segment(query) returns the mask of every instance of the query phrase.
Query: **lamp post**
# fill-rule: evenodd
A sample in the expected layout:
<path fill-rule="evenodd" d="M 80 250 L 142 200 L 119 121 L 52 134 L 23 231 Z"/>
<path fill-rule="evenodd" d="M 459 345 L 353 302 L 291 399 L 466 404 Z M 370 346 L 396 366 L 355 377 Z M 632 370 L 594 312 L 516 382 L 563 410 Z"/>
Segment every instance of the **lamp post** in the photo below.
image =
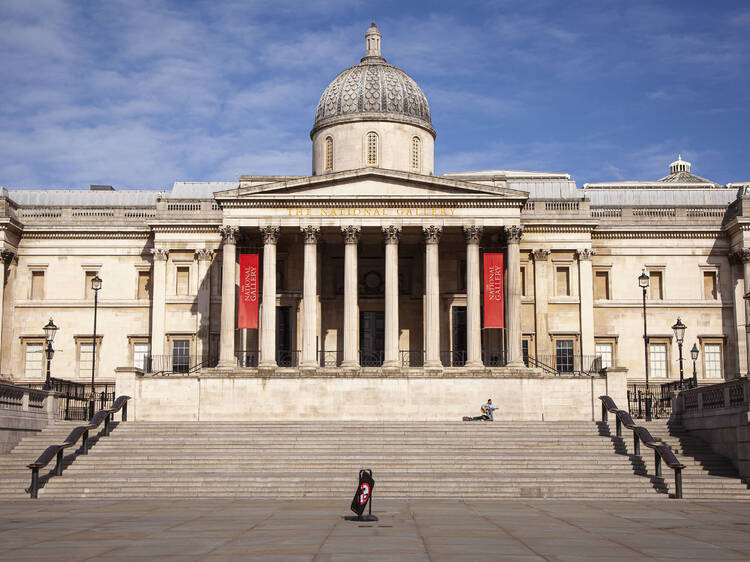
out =
<path fill-rule="evenodd" d="M 693 363 L 693 387 L 697 389 L 697 382 L 696 363 L 699 354 L 699 350 L 695 342 L 691 350 L 691 356 Z"/>
<path fill-rule="evenodd" d="M 638 285 L 642 288 L 643 294 L 643 301 L 644 345 L 645 369 L 646 395 L 646 421 L 651 421 L 651 403 L 649 387 L 649 378 L 648 343 L 647 329 L 646 306 L 646 294 L 650 279 L 644 269 L 638 279 Z"/>
<path fill-rule="evenodd" d="M 59 329 L 53 322 L 53 320 L 50 316 L 49 322 L 43 328 L 45 334 L 46 344 L 46 357 L 47 361 L 46 370 L 46 378 L 44 386 L 44 390 L 51 390 L 52 387 L 51 382 L 51 376 L 50 372 L 51 366 L 51 361 L 54 354 L 54 350 L 52 344 L 57 331 Z"/>
<path fill-rule="evenodd" d="M 91 287 L 94 292 L 94 316 L 93 335 L 92 356 L 92 360 L 91 383 L 92 387 L 89 408 L 89 419 L 93 418 L 95 407 L 95 374 L 96 352 L 96 340 L 97 320 L 98 298 L 98 292 L 102 286 L 102 282 L 97 273 L 91 281 Z"/>
<path fill-rule="evenodd" d="M 683 344 L 686 327 L 681 321 L 682 320 L 678 317 L 677 321 L 672 327 L 678 344 L 679 352 L 680 378 L 680 389 L 684 388 L 683 361 Z"/>

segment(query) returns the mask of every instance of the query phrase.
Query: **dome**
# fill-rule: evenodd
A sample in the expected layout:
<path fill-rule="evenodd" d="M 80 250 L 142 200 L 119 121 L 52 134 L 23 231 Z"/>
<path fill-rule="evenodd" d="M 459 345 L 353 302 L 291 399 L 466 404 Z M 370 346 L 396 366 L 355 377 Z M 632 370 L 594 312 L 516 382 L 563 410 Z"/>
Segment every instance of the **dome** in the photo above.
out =
<path fill-rule="evenodd" d="M 385 121 L 400 122 L 420 127 L 426 130 L 434 137 L 435 133 L 431 121 L 429 105 L 423 92 L 414 80 L 402 70 L 390 64 L 380 55 L 380 33 L 373 22 L 366 34 L 366 56 L 362 58 L 360 63 L 343 71 L 331 82 L 323 93 L 317 107 L 315 123 L 310 135 L 327 126 L 342 123 L 358 121 Z"/>

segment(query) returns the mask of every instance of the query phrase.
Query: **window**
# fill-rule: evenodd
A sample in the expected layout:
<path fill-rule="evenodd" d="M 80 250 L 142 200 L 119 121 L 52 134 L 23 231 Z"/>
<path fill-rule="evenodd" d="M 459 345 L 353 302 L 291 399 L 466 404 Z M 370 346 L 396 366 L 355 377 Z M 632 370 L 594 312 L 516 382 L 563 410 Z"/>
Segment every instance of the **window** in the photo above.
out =
<path fill-rule="evenodd" d="M 366 136 L 366 166 L 378 166 L 378 137 L 377 133 L 373 132 L 369 132 Z"/>
<path fill-rule="evenodd" d="M 567 340 L 556 340 L 556 370 L 564 373 L 573 372 L 574 364 L 573 352 L 574 342 L 575 341 L 566 339 Z"/>
<path fill-rule="evenodd" d="M 614 366 L 613 355 L 613 344 L 610 342 L 597 342 L 595 345 L 595 352 L 597 356 L 601 357 L 601 368 L 605 368 Z"/>
<path fill-rule="evenodd" d="M 459 293 L 463 293 L 467 291 L 467 265 L 466 260 L 459 260 L 458 265 L 458 277 L 457 290 Z"/>
<path fill-rule="evenodd" d="M 717 291 L 717 277 L 715 271 L 703 271 L 703 295 L 705 300 L 716 300 L 718 296 Z"/>
<path fill-rule="evenodd" d="M 667 364 L 667 343 L 649 343 L 649 354 L 650 372 L 651 376 L 664 378 L 668 377 Z"/>
<path fill-rule="evenodd" d="M 421 169 L 421 141 L 419 137 L 413 137 L 411 145 L 411 170 L 418 173 Z"/>
<path fill-rule="evenodd" d="M 276 280 L 276 288 L 277 292 L 287 290 L 287 278 L 286 273 L 287 269 L 286 267 L 287 263 L 285 259 L 277 259 Z"/>
<path fill-rule="evenodd" d="M 85 298 L 94 300 L 94 291 L 92 288 L 92 281 L 98 272 L 96 271 L 85 271 Z"/>
<path fill-rule="evenodd" d="M 91 377 L 92 365 L 94 357 L 94 344 L 90 341 L 78 341 L 78 374 L 79 378 Z"/>
<path fill-rule="evenodd" d="M 151 276 L 149 271 L 138 271 L 137 299 L 142 300 L 148 300 L 150 295 L 151 283 Z"/>
<path fill-rule="evenodd" d="M 594 296 L 595 300 L 610 300 L 609 289 L 609 271 L 595 271 L 594 286 Z"/>
<path fill-rule="evenodd" d="M 566 296 L 570 295 L 570 268 L 566 266 L 567 267 L 556 267 L 555 290 L 555 294 L 559 296 Z"/>
<path fill-rule="evenodd" d="M 150 355 L 150 342 L 133 342 L 133 366 L 144 371 L 149 371 L 148 359 Z"/>
<path fill-rule="evenodd" d="M 24 374 L 26 379 L 41 379 L 42 377 L 43 362 L 44 358 L 44 342 L 25 342 L 25 363 Z"/>
<path fill-rule="evenodd" d="M 30 296 L 31 300 L 39 300 L 44 299 L 44 271 L 31 271 L 31 291 Z"/>
<path fill-rule="evenodd" d="M 522 342 L 522 358 L 525 366 L 528 367 L 529 365 L 529 340 L 527 339 L 523 339 Z"/>
<path fill-rule="evenodd" d="M 187 266 L 179 266 L 176 270 L 176 294 L 184 296 L 189 294 L 189 272 L 190 268 Z"/>
<path fill-rule="evenodd" d="M 722 365 L 722 343 L 704 343 L 704 374 L 706 378 L 723 378 Z"/>
<path fill-rule="evenodd" d="M 521 265 L 520 269 L 521 289 L 521 296 L 523 297 L 527 296 L 526 289 L 526 267 Z"/>
<path fill-rule="evenodd" d="M 663 276 L 661 271 L 652 271 L 649 273 L 650 281 L 650 292 L 649 297 L 653 300 L 663 300 Z"/>
<path fill-rule="evenodd" d="M 330 136 L 325 138 L 325 172 L 332 172 L 333 170 L 334 157 L 333 154 L 333 140 Z"/>
<path fill-rule="evenodd" d="M 188 373 L 190 366 L 190 339 L 175 339 L 173 342 L 173 371 L 177 373 Z"/>

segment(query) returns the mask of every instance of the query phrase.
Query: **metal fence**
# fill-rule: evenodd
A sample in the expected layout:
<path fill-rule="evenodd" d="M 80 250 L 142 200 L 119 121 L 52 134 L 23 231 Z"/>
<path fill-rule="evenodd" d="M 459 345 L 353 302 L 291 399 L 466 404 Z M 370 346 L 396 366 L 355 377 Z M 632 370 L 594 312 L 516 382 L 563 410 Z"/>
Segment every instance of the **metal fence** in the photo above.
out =
<path fill-rule="evenodd" d="M 602 371 L 602 359 L 600 355 L 578 355 L 566 353 L 559 353 L 557 354 L 539 355 L 534 357 L 535 361 L 555 371 L 559 374 L 571 374 L 575 375 L 586 374 L 594 374 Z"/>
<path fill-rule="evenodd" d="M 170 374 L 188 374 L 203 367 L 215 367 L 218 362 L 218 357 L 211 355 L 206 355 L 198 356 L 177 354 L 179 355 L 152 355 L 144 357 L 143 369 L 147 372 L 151 373 Z"/>
<path fill-rule="evenodd" d="M 55 378 L 51 378 L 51 390 L 58 394 L 58 417 L 63 420 L 84 421 L 89 420 L 89 406 L 91 395 L 91 386 L 84 383 Z M 97 383 L 95 389 L 95 411 L 111 407 L 115 398 L 115 385 L 111 383 Z M 39 389 L 44 388 L 44 383 L 32 383 L 25 385 L 30 388 Z"/>

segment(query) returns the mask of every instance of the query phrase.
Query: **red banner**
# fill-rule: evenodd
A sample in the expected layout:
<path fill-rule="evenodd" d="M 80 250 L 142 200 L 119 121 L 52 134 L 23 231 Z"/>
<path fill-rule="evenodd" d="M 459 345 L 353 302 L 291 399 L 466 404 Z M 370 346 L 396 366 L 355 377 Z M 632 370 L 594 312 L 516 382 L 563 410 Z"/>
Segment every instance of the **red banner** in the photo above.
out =
<path fill-rule="evenodd" d="M 503 269 L 503 254 L 497 253 L 484 253 L 484 328 L 504 328 Z"/>
<path fill-rule="evenodd" d="M 258 260 L 258 254 L 241 254 L 239 258 L 240 273 L 239 288 L 238 325 L 239 329 L 247 328 L 252 329 L 258 328 Z"/>

